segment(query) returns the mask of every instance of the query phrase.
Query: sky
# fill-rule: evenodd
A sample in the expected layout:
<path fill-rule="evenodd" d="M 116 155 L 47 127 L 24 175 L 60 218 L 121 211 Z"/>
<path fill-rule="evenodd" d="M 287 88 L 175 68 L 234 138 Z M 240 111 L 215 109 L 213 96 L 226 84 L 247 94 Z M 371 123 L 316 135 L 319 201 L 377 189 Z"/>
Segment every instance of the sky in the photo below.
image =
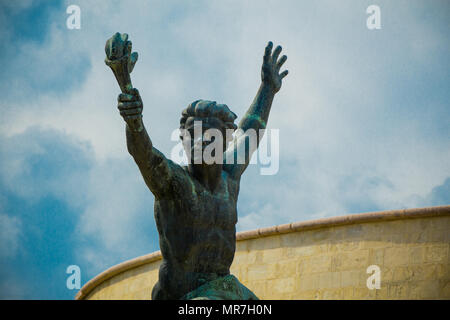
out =
<path fill-rule="evenodd" d="M 227 104 L 241 119 L 258 91 L 264 46 L 270 41 L 282 45 L 289 73 L 273 103 L 267 129 L 279 129 L 279 171 L 273 175 L 261 175 L 259 165 L 250 165 L 242 178 L 238 207 L 237 231 L 242 231 L 292 222 L 364 212 L 450 204 L 450 58 L 450 5 L 448 1 L 319 0 L 315 1 L 234 0 L 220 1 L 86 1 L 0 0 L 0 31 L 2 71 L 0 78 L 0 260 L 0 299 L 73 299 L 77 291 L 68 289 L 66 269 L 72 264 L 81 267 L 81 285 L 107 268 L 129 259 L 159 250 L 158 236 L 153 217 L 153 196 L 146 187 L 136 165 L 126 149 L 125 127 L 116 107 L 120 91 L 111 71 L 104 63 L 104 43 L 116 32 L 128 33 L 139 58 L 131 76 L 134 86 L 139 89 L 144 103 L 144 123 L 155 146 L 169 157 L 177 142 L 171 140 L 172 131 L 178 127 L 181 110 L 194 100 L 205 99 Z M 380 6 L 381 29 L 369 30 L 366 25 L 368 5 Z M 68 5 L 80 6 L 81 29 L 67 29 Z"/>

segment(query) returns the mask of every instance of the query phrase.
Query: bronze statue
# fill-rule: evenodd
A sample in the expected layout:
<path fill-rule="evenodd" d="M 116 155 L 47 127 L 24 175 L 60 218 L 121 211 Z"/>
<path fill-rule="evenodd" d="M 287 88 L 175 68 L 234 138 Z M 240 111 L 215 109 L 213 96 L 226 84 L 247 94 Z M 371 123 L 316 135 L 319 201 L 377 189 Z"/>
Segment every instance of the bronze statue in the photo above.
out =
<path fill-rule="evenodd" d="M 280 90 L 283 79 L 289 71 L 278 72 L 288 57 L 284 55 L 280 58 L 281 47 L 277 46 L 272 54 L 272 41 L 265 48 L 261 75 L 262 81 L 255 98 L 239 125 L 244 132 L 235 138 L 235 142 L 229 145 L 223 140 L 225 153 L 234 157 L 239 148 L 246 148 L 245 161 L 236 163 L 206 163 L 196 156 L 198 151 L 204 151 L 213 140 L 205 139 L 204 135 L 208 129 L 216 129 L 226 136 L 228 130 L 237 128 L 233 121 L 238 117 L 226 105 L 212 101 L 202 100 L 193 101 L 183 112 L 180 123 L 181 137 L 189 162 L 188 166 L 183 167 L 168 159 L 153 146 L 142 120 L 143 104 L 137 89 L 132 87 L 129 74 L 132 70 L 137 59 L 137 53 L 131 53 L 131 43 L 126 35 L 117 33 L 107 41 L 105 49 L 107 57 L 105 61 L 113 70 L 122 92 L 118 97 L 118 108 L 126 123 L 126 134 L 128 151 L 133 157 L 148 187 L 155 196 L 154 212 L 163 259 L 159 272 L 159 280 L 152 290 L 152 299 L 258 299 L 253 293 L 239 282 L 237 278 L 230 274 L 230 269 L 235 253 L 237 213 L 237 202 L 241 175 L 248 166 L 253 150 L 247 148 L 248 138 L 245 133 L 249 129 L 253 129 L 257 132 L 259 141 L 267 123 L 274 95 Z M 198 140 L 194 132 L 200 122 L 201 128 L 201 136 Z"/>

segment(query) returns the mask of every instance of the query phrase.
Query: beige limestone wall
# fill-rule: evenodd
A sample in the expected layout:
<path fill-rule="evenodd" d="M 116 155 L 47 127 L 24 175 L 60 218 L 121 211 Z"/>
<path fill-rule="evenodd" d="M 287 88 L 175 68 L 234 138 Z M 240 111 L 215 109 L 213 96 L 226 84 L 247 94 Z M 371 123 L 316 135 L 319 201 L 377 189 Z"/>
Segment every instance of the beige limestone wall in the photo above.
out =
<path fill-rule="evenodd" d="M 261 299 L 450 299 L 450 206 L 359 214 L 290 224 L 240 233 L 238 237 L 236 254 L 230 271 L 235 275 Z M 161 257 L 160 252 L 131 260 L 109 269 L 87 283 L 77 295 L 76 299 L 150 299 L 152 286 L 156 283 Z M 367 279 L 370 275 L 365 272 L 370 265 L 378 265 L 381 272 L 381 289 L 368 290 L 366 283 Z"/>

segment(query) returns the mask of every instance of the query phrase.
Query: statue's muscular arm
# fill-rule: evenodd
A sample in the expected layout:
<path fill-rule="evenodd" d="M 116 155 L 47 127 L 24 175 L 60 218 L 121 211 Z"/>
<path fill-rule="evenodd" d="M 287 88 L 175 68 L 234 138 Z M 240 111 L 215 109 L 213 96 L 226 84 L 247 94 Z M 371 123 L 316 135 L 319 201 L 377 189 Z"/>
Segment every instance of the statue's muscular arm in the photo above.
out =
<path fill-rule="evenodd" d="M 235 141 L 225 153 L 243 154 L 238 151 L 242 148 L 246 148 L 244 164 L 237 163 L 225 166 L 225 170 L 229 172 L 232 177 L 239 178 L 247 167 L 253 153 L 257 148 L 262 137 L 260 130 L 266 128 L 267 123 L 273 100 L 276 93 L 280 90 L 283 78 L 288 74 L 287 69 L 279 74 L 279 70 L 287 59 L 285 55 L 279 58 L 282 48 L 278 45 L 272 54 L 272 42 L 269 42 L 265 49 L 261 73 L 261 84 L 257 93 L 251 105 L 239 124 L 239 130 L 236 136 Z M 254 129 L 257 139 L 255 149 L 250 149 L 251 145 L 248 140 L 250 136 L 247 130 Z"/>
<path fill-rule="evenodd" d="M 118 108 L 126 123 L 126 131 L 127 147 L 129 152 L 133 157 L 143 177 L 146 184 L 155 196 L 162 197 L 169 194 L 170 183 L 167 183 L 170 179 L 174 168 L 172 164 L 160 151 L 153 147 L 152 142 L 142 121 L 142 113 L 143 105 L 142 100 L 137 89 L 133 89 L 129 94 L 120 94 L 118 98 Z"/>

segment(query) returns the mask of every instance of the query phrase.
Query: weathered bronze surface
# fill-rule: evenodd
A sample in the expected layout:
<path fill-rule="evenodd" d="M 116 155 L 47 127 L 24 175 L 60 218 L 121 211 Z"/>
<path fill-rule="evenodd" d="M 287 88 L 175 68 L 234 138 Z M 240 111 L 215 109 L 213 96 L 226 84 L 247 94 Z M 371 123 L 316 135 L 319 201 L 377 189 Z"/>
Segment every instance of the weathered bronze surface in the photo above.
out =
<path fill-rule="evenodd" d="M 200 122 L 203 135 L 210 128 L 219 130 L 225 138 L 227 129 L 236 129 L 234 122 L 236 115 L 225 105 L 213 101 L 201 100 L 194 101 L 184 110 L 180 121 L 181 135 L 189 162 L 188 166 L 183 167 L 168 159 L 154 147 L 142 121 L 143 104 L 138 90 L 132 87 L 129 74 L 132 70 L 137 59 L 137 53 L 131 53 L 131 44 L 127 35 L 116 33 L 106 44 L 106 64 L 111 67 L 122 91 L 118 98 L 118 108 L 126 123 L 126 134 L 128 150 L 137 164 L 146 184 L 155 197 L 154 211 L 163 259 L 159 272 L 159 280 L 152 292 L 152 299 L 258 299 L 255 295 L 230 274 L 230 269 L 235 253 L 237 213 L 237 203 L 241 175 L 248 166 L 253 150 L 248 149 L 244 163 L 215 163 L 209 164 L 202 160 L 194 162 L 196 149 L 203 151 L 212 141 L 207 141 L 202 134 L 201 139 L 195 139 L 194 129 Z M 280 73 L 280 68 L 286 60 L 286 56 L 279 57 L 282 49 L 278 45 L 272 53 L 272 42 L 265 47 L 261 75 L 261 84 L 254 100 L 239 124 L 239 128 L 245 132 L 249 129 L 255 129 L 258 135 L 258 144 L 261 137 L 259 129 L 265 129 L 274 96 L 280 90 L 283 78 L 288 74 L 287 70 Z M 236 137 L 236 143 L 224 145 L 226 153 L 237 154 L 237 149 L 248 143 L 245 133 Z"/>

